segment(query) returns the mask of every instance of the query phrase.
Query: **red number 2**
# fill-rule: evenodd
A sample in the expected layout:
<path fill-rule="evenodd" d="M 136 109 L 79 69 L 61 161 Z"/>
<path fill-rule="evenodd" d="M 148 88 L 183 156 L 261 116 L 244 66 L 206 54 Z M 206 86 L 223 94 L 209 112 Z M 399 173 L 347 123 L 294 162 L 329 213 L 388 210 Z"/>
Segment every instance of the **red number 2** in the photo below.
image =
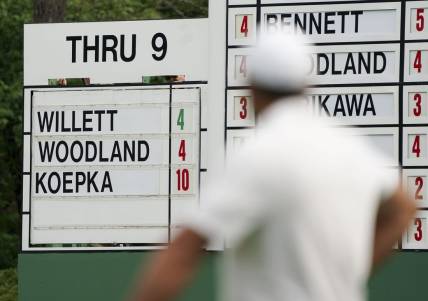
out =
<path fill-rule="evenodd" d="M 422 8 L 418 8 L 416 11 L 416 20 L 417 18 L 416 26 L 416 30 L 419 31 L 419 32 L 424 30 L 424 9 Z"/>
<path fill-rule="evenodd" d="M 422 220 L 420 218 L 416 218 L 414 222 L 414 224 L 416 227 L 416 233 L 414 235 L 415 240 L 417 241 L 421 241 L 423 237 L 422 226 Z"/>
<path fill-rule="evenodd" d="M 423 187 L 424 182 L 422 177 L 416 177 L 415 182 L 416 187 L 417 185 L 417 189 L 415 193 L 415 200 L 421 200 L 423 199 L 423 195 L 421 195 L 421 191 Z"/>
<path fill-rule="evenodd" d="M 240 30 L 244 35 L 246 38 L 248 35 L 248 16 L 246 15 L 244 16 L 243 17 Z"/>
<path fill-rule="evenodd" d="M 421 114 L 421 103 L 422 99 L 421 94 L 417 93 L 416 93 L 413 98 L 416 103 L 416 108 L 413 109 L 413 112 L 415 116 L 420 116 Z"/>

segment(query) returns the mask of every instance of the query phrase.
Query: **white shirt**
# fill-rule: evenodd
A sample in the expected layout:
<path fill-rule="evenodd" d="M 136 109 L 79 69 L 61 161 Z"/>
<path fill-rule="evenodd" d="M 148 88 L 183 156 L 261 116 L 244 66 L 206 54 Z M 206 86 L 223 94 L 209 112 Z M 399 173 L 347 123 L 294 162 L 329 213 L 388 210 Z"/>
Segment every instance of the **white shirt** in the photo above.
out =
<path fill-rule="evenodd" d="M 211 185 L 204 207 L 187 225 L 207 238 L 213 238 L 220 234 L 225 236 L 228 248 L 222 278 L 224 297 L 227 301 L 359 301 L 365 299 L 365 285 L 370 272 L 376 215 L 380 200 L 393 193 L 398 184 L 398 176 L 380 167 L 386 165 L 386 160 L 367 143 L 331 127 L 328 121 L 310 116 L 297 101 L 279 102 L 269 108 L 259 120 L 256 136 L 243 146 L 229 163 L 226 174 Z"/>

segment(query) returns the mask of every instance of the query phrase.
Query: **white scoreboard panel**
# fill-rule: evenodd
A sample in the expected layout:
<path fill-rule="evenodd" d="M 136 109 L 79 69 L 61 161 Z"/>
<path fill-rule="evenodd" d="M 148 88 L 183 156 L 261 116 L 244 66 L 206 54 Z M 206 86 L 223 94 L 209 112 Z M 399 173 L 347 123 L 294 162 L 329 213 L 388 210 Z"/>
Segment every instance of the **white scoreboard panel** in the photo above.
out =
<path fill-rule="evenodd" d="M 328 1 L 242 0 L 225 0 L 226 44 L 225 53 L 225 112 L 224 135 L 226 142 L 226 155 L 236 149 L 251 135 L 255 125 L 254 110 L 248 84 L 248 67 L 251 63 L 251 49 L 260 37 L 270 32 L 303 33 L 315 44 L 312 56 L 313 66 L 310 76 L 316 84 L 310 89 L 306 98 L 312 114 L 336 120 L 343 125 L 357 128 L 357 133 L 369 137 L 373 144 L 393 159 L 393 170 L 402 165 L 402 181 L 420 205 L 418 215 L 398 246 L 403 249 L 428 249 L 428 142 L 428 1 L 341 1 Z M 218 6 L 215 12 L 220 16 L 222 11 Z"/>
<path fill-rule="evenodd" d="M 199 206 L 199 201 L 207 175 L 208 128 L 207 117 L 208 43 L 208 19 L 203 19 L 45 24 L 28 24 L 24 26 L 24 129 L 22 237 L 22 251 L 58 251 L 117 250 L 159 248 L 168 243 L 184 217 Z M 170 79 L 171 83 L 156 85 L 144 84 L 154 78 Z"/>
<path fill-rule="evenodd" d="M 197 85 L 178 84 L 162 86 L 131 86 L 68 88 L 26 88 L 25 93 L 23 219 L 23 250 L 64 250 L 64 244 L 86 246 L 80 249 L 107 249 L 119 245 L 126 249 L 158 246 L 168 243 L 172 232 L 178 225 L 183 214 L 198 206 L 201 169 L 201 144 L 201 87 Z"/>

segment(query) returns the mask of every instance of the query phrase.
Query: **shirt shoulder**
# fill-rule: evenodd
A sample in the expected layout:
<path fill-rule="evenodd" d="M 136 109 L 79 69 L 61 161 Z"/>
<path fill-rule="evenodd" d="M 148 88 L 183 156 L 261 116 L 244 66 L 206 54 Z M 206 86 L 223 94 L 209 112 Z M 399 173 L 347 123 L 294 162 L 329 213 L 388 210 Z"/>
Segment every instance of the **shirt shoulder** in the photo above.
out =
<path fill-rule="evenodd" d="M 305 107 L 304 103 L 295 104 L 279 104 L 264 116 L 263 123 L 257 135 L 259 152 L 269 154 L 269 161 L 280 177 L 285 178 L 292 176 L 291 182 L 300 181 L 304 178 L 308 185 L 317 181 L 322 181 L 329 178 L 333 181 L 351 181 L 357 185 L 374 191 L 378 190 L 380 194 L 391 194 L 396 190 L 399 184 L 398 170 L 394 170 L 390 168 L 393 164 L 390 159 L 373 146 L 361 133 L 354 129 L 347 127 L 341 127 L 325 118 L 319 118 L 312 115 Z"/>

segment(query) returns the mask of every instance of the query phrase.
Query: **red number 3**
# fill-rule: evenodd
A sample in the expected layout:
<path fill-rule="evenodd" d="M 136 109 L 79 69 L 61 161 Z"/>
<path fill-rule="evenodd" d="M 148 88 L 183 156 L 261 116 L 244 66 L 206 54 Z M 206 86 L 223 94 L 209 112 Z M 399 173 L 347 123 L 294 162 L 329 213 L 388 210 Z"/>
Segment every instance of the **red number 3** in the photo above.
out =
<path fill-rule="evenodd" d="M 421 94 L 417 93 L 414 96 L 413 100 L 416 102 L 416 108 L 413 108 L 413 112 L 416 117 L 420 116 L 421 114 L 421 104 L 422 98 Z"/>
<path fill-rule="evenodd" d="M 416 30 L 419 32 L 424 30 L 424 9 L 422 8 L 418 8 L 416 11 L 416 20 L 417 18 L 416 26 Z"/>
<path fill-rule="evenodd" d="M 246 97 L 241 97 L 240 102 L 241 107 L 241 111 L 239 113 L 240 118 L 242 119 L 246 119 L 248 114 L 247 108 L 248 102 Z"/>
<path fill-rule="evenodd" d="M 415 240 L 417 241 L 421 241 L 423 237 L 422 226 L 422 220 L 420 218 L 416 218 L 414 222 L 414 224 L 416 227 L 416 233 L 414 235 Z"/>

